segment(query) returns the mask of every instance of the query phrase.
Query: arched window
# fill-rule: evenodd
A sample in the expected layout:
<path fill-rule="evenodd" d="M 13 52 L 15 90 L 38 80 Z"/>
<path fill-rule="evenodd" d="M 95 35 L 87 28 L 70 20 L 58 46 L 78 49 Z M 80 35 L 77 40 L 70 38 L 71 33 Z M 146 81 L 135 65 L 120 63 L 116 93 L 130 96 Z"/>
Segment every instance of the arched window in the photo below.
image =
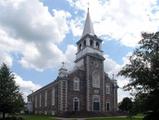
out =
<path fill-rule="evenodd" d="M 76 76 L 73 80 L 73 87 L 74 91 L 80 91 L 80 79 L 77 77 Z"/>
<path fill-rule="evenodd" d="M 99 44 L 100 43 L 96 42 L 96 46 L 99 50 Z"/>
<path fill-rule="evenodd" d="M 106 104 L 106 110 L 109 111 L 110 111 L 110 102 L 107 101 Z"/>
<path fill-rule="evenodd" d="M 93 111 L 99 111 L 100 109 L 100 96 L 98 95 L 93 95 Z"/>
<path fill-rule="evenodd" d="M 81 44 L 79 44 L 79 48 L 77 49 L 81 50 Z"/>
<path fill-rule="evenodd" d="M 100 73 L 97 71 L 93 71 L 92 74 L 92 86 L 95 88 L 100 88 Z"/>
<path fill-rule="evenodd" d="M 90 40 L 90 46 L 93 47 L 93 40 Z"/>
<path fill-rule="evenodd" d="M 106 94 L 110 94 L 110 84 L 108 82 L 106 85 Z"/>
<path fill-rule="evenodd" d="M 73 100 L 73 111 L 80 111 L 80 101 L 78 97 L 74 97 Z"/>

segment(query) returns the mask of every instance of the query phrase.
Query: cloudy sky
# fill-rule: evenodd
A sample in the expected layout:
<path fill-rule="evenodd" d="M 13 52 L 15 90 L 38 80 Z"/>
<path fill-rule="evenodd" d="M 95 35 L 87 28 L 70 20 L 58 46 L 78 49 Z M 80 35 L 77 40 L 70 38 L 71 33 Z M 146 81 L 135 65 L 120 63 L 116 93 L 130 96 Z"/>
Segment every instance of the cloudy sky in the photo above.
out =
<path fill-rule="evenodd" d="M 89 2 L 90 13 L 96 35 L 103 40 L 103 48 L 105 59 L 105 70 L 112 78 L 112 74 L 116 74 L 124 64 L 129 63 L 128 58 L 137 45 L 138 42 L 141 38 L 141 32 L 156 32 L 159 28 L 159 0 L 0 0 L 0 64 L 3 62 L 7 63 L 16 76 L 16 83 L 20 86 L 21 90 L 25 96 L 56 79 L 62 61 L 66 62 L 67 68 L 71 70 L 73 61 L 75 60 L 76 46 L 76 42 L 80 39 L 82 32 Z M 123 92 L 122 87 L 124 85 L 128 82 L 125 78 L 118 77 L 119 93 L 119 101 L 125 96 L 130 95 L 126 92 Z"/>

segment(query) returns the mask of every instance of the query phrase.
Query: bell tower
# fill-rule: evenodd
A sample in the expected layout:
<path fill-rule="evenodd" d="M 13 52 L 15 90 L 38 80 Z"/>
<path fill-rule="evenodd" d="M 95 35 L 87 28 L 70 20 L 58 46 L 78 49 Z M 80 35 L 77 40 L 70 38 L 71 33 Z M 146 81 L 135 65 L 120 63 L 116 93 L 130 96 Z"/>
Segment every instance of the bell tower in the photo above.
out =
<path fill-rule="evenodd" d="M 89 8 L 87 14 L 83 31 L 81 38 L 77 43 L 77 46 L 78 50 L 76 54 L 76 58 L 75 62 L 77 67 L 85 71 L 86 91 L 86 110 L 89 112 L 103 112 L 105 108 L 104 109 L 105 90 L 104 86 L 105 82 L 104 77 L 104 66 L 103 61 L 105 60 L 103 56 L 103 51 L 101 50 L 102 40 L 96 36 L 94 30 L 92 22 L 90 17 Z"/>
<path fill-rule="evenodd" d="M 77 50 L 78 48 L 76 55 L 76 62 L 80 60 L 82 57 L 88 53 L 95 53 L 101 56 L 102 56 L 101 46 L 102 40 L 100 39 L 95 35 L 93 25 L 90 17 L 89 8 L 88 9 L 87 15 L 86 19 L 82 35 L 81 39 L 76 43 L 77 45 Z"/>

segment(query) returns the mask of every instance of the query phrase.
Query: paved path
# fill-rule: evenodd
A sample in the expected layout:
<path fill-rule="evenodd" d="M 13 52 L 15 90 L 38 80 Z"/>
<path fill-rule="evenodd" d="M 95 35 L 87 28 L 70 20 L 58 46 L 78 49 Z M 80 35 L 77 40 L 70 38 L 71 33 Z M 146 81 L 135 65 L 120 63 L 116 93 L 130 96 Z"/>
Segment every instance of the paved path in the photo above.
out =
<path fill-rule="evenodd" d="M 59 120 L 86 120 L 86 118 L 63 118 L 57 117 L 54 119 Z"/>

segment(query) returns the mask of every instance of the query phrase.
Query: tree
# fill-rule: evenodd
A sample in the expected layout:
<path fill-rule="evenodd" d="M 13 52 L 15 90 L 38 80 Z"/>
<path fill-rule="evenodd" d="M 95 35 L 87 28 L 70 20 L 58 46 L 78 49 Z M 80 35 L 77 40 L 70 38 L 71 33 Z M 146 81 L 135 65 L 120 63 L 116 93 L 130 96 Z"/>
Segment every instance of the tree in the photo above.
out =
<path fill-rule="evenodd" d="M 127 90 L 131 90 L 135 89 L 136 93 L 142 95 L 144 95 L 143 103 L 144 111 L 149 113 L 150 114 L 147 116 L 156 115 L 159 113 L 159 69 L 159 32 L 158 32 L 150 34 L 146 33 L 143 33 L 142 35 L 142 39 L 139 43 L 139 47 L 135 49 L 135 50 L 130 58 L 130 63 L 125 65 L 119 73 L 119 75 L 121 75 L 130 78 L 130 83 L 124 87 L 126 91 Z M 145 119 L 147 118 L 153 120 L 153 118 L 147 117 L 145 117 Z"/>
<path fill-rule="evenodd" d="M 135 109 L 136 113 L 143 113 L 145 109 L 144 103 L 145 104 L 144 102 L 146 101 L 147 94 L 141 93 L 137 93 L 139 94 L 136 94 L 134 101 L 133 108 Z"/>
<path fill-rule="evenodd" d="M 22 99 L 22 97 L 19 91 L 19 87 L 16 85 L 14 80 L 15 78 L 14 74 L 10 71 L 6 64 L 2 64 L 2 66 L 0 68 L 0 112 L 4 113 L 3 114 L 3 119 L 5 119 L 5 114 L 7 113 L 11 113 L 18 112 L 19 108 L 23 106 L 23 103 L 20 101 L 24 101 Z"/>
<path fill-rule="evenodd" d="M 130 98 L 126 97 L 124 98 L 123 99 L 121 103 L 120 102 L 119 108 L 121 111 L 128 112 L 132 109 L 132 100 Z"/>
<path fill-rule="evenodd" d="M 123 98 L 123 99 L 121 103 L 119 103 L 119 109 L 124 112 L 127 112 L 129 118 L 132 119 L 132 117 L 134 114 L 134 108 L 133 103 L 131 99 L 127 97 Z"/>

